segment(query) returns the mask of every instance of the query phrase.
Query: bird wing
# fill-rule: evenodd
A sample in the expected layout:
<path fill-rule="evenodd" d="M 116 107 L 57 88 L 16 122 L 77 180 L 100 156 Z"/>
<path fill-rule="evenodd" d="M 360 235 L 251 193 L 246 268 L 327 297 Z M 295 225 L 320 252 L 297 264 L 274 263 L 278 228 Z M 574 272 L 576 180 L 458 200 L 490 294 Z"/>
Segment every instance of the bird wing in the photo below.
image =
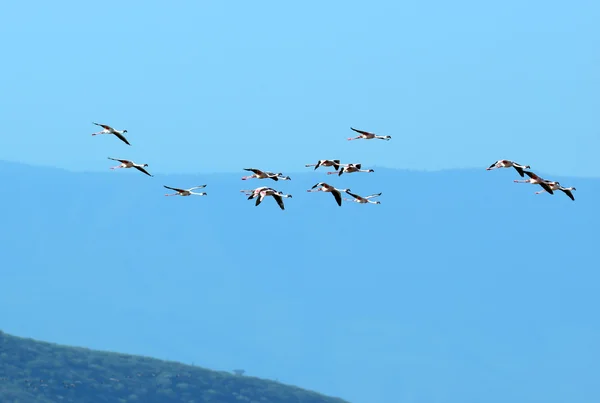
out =
<path fill-rule="evenodd" d="M 332 192 L 331 192 L 335 199 L 338 205 L 341 206 L 342 202 L 342 198 L 340 192 L 334 189 Z"/>
<path fill-rule="evenodd" d="M 574 201 L 575 200 L 573 195 L 571 191 L 569 190 L 563 189 L 559 189 L 562 191 L 570 198 Z"/>
<path fill-rule="evenodd" d="M 183 189 L 175 188 L 164 185 L 163 185 L 165 188 L 173 190 L 179 192 L 185 192 L 185 190 Z"/>
<path fill-rule="evenodd" d="M 319 183 L 315 184 L 315 185 L 310 188 L 313 189 L 314 189 L 319 186 L 323 184 L 322 183 Z"/>
<path fill-rule="evenodd" d="M 258 206 L 262 201 L 263 197 L 262 195 L 258 195 L 258 198 L 257 196 L 255 206 Z"/>
<path fill-rule="evenodd" d="M 540 185 L 541 186 L 542 186 L 544 190 L 551 194 L 555 194 L 554 193 L 552 189 L 549 185 L 549 184 L 545 182 L 541 182 Z"/>
<path fill-rule="evenodd" d="M 539 176 L 534 173 L 530 171 L 524 171 L 524 173 L 528 176 L 533 179 L 542 179 Z"/>
<path fill-rule="evenodd" d="M 524 178 L 524 172 L 523 168 L 513 165 L 513 166 L 522 178 L 523 176 Z"/>
<path fill-rule="evenodd" d="M 134 167 L 140 171 L 144 173 L 149 176 L 153 176 L 147 172 L 143 167 L 135 165 Z"/>
<path fill-rule="evenodd" d="M 128 145 L 131 145 L 128 141 L 122 134 L 115 132 L 113 132 L 113 134 Z"/>
<path fill-rule="evenodd" d="M 356 199 L 362 199 L 364 198 L 358 195 L 347 191 L 346 193 L 350 195 Z"/>
<path fill-rule="evenodd" d="M 258 170 L 260 169 L 250 168 L 244 168 L 245 171 L 250 171 L 254 173 L 259 175 L 264 173 L 262 172 L 264 171 Z"/>
<path fill-rule="evenodd" d="M 284 203 L 282 197 L 280 195 L 274 194 L 273 197 L 279 206 L 282 210 L 285 210 Z"/>
<path fill-rule="evenodd" d="M 115 130 L 113 128 L 105 124 L 101 124 L 93 122 L 92 123 L 94 124 L 102 127 L 107 130 L 111 131 Z"/>
<path fill-rule="evenodd" d="M 339 169 L 340 164 L 340 160 L 333 160 L 334 163 L 333 166 L 336 171 Z"/>
<path fill-rule="evenodd" d="M 365 197 L 365 199 L 375 198 L 376 197 L 381 196 L 382 193 L 376 193 L 378 194 L 373 194 Z"/>
<path fill-rule="evenodd" d="M 203 185 L 201 185 L 193 187 L 189 189 L 186 190 L 190 191 L 195 189 L 199 189 L 204 188 L 208 185 L 205 184 Z"/>
<path fill-rule="evenodd" d="M 108 159 L 121 162 L 121 163 L 125 163 L 126 164 L 131 162 L 132 161 L 121 159 L 117 159 L 110 157 L 108 157 Z"/>
<path fill-rule="evenodd" d="M 373 133 L 357 129 L 351 127 L 351 131 L 352 130 L 358 133 L 366 135 L 376 135 Z"/>

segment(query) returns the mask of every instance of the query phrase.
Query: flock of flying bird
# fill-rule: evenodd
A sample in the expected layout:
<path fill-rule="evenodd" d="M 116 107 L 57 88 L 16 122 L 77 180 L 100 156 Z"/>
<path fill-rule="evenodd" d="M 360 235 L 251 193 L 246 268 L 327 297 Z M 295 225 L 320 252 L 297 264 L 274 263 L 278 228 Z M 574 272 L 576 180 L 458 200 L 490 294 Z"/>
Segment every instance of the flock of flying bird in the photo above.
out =
<path fill-rule="evenodd" d="M 535 193 L 540 194 L 546 192 L 553 195 L 555 190 L 559 190 L 566 194 L 571 200 L 575 201 L 572 191 L 576 191 L 576 187 L 571 187 L 565 188 L 557 181 L 546 180 L 528 170 L 530 166 L 524 166 L 513 161 L 507 160 L 498 160 L 487 168 L 487 170 L 491 170 L 499 168 L 514 168 L 522 178 L 526 174 L 530 179 L 520 180 L 514 180 L 515 183 L 527 183 L 541 186 L 544 189 Z"/>
<path fill-rule="evenodd" d="M 556 189 L 563 192 L 574 201 L 573 191 L 577 189 L 573 187 L 565 188 L 557 181 L 545 180 L 529 170 L 530 166 L 525 166 L 509 160 L 498 160 L 486 169 L 490 170 L 500 168 L 514 168 L 522 178 L 527 175 L 530 179 L 513 181 L 517 183 L 528 183 L 540 186 L 544 189 L 535 193 L 539 194 L 545 192 L 553 194 Z M 325 182 L 319 182 L 306 192 L 327 192 L 332 194 L 338 206 L 342 206 L 342 192 L 351 195 L 352 199 L 343 198 L 343 200 L 366 204 L 380 204 L 380 201 L 371 200 L 382 195 L 382 192 L 365 196 L 361 196 L 351 192 L 351 189 L 339 189 Z M 283 198 L 292 198 L 292 194 L 286 194 L 271 187 L 264 186 L 253 189 L 240 190 L 250 199 L 256 199 L 255 206 L 260 205 L 264 198 L 271 196 L 277 203 L 281 210 L 285 209 Z M 306 164 L 306 168 L 314 166 L 314 170 L 320 167 L 333 167 L 334 172 L 327 172 L 328 175 L 360 172 L 373 173 L 374 169 L 363 169 L 360 163 L 341 164 L 339 160 L 320 160 L 315 164 Z M 252 172 L 252 175 L 244 176 L 241 180 L 258 179 L 270 179 L 274 181 L 285 180 L 291 180 L 290 176 L 285 176 L 281 173 L 275 173 L 254 168 L 244 168 L 245 171 Z M 206 196 L 207 192 L 194 192 L 194 190 L 205 188 L 206 184 L 185 189 L 162 185 L 166 188 L 176 192 L 164 196 Z M 149 164 L 138 164 L 129 160 L 107 157 L 111 160 L 117 161 L 121 164 L 109 169 L 134 168 L 149 176 L 153 176 L 145 168 Z M 93 136 L 103 134 L 112 134 L 128 145 L 131 145 L 124 135 L 128 130 L 117 130 L 108 125 L 91 122 L 96 125 L 101 126 L 103 130 L 92 134 Z M 359 136 L 347 138 L 348 141 L 363 139 L 367 140 L 372 139 L 391 140 L 391 136 L 387 135 L 384 136 L 350 127 Z"/>
<path fill-rule="evenodd" d="M 338 206 L 342 205 L 342 193 L 346 193 L 353 198 L 343 200 L 365 204 L 369 203 L 378 204 L 381 202 L 370 200 L 381 195 L 382 193 L 373 194 L 368 196 L 362 196 L 352 193 L 350 189 L 339 189 L 324 182 L 319 182 L 306 192 L 328 192 L 332 194 Z M 292 198 L 292 194 L 286 194 L 271 187 L 263 186 L 253 189 L 240 190 L 248 196 L 248 200 L 256 199 L 255 206 L 260 205 L 264 198 L 272 196 L 282 210 L 286 209 L 282 198 Z M 333 167 L 335 171 L 326 173 L 340 176 L 345 173 L 365 172 L 370 173 L 375 171 L 371 169 L 362 169 L 362 164 L 358 163 L 341 164 L 339 160 L 320 160 L 315 164 L 307 164 L 306 167 L 314 166 L 315 170 L 321 166 L 326 167 Z M 244 168 L 245 171 L 252 172 L 252 175 L 244 176 L 241 180 L 258 179 L 270 179 L 274 181 L 285 180 L 291 180 L 290 176 L 285 176 L 281 173 L 275 173 L 254 168 Z M 196 186 L 186 189 L 162 185 L 166 188 L 176 192 L 164 196 L 206 196 L 207 192 L 194 192 L 194 190 L 205 188 L 206 185 Z M 149 164 L 139 164 L 130 160 L 108 157 L 108 159 L 120 162 L 119 165 L 111 167 L 110 169 L 129 168 L 134 168 L 149 176 L 153 176 L 145 169 Z M 128 145 L 131 145 L 124 135 L 128 130 L 117 130 L 108 125 L 91 122 L 104 129 L 91 135 L 112 134 Z M 391 140 L 391 135 L 382 136 L 353 128 L 350 128 L 359 134 L 346 140 L 371 139 Z"/>

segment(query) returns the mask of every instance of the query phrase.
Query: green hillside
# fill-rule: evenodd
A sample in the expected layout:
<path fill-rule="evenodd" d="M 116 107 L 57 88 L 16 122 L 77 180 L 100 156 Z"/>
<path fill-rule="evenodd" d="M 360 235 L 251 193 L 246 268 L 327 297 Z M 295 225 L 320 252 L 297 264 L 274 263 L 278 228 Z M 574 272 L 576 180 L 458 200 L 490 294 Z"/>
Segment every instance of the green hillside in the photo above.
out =
<path fill-rule="evenodd" d="M 200 403 L 344 403 L 342 399 L 327 397 L 313 392 L 267 380 L 224 372 L 220 372 L 187 365 L 144 357 L 97 351 L 81 348 L 64 346 L 12 336 L 0 331 L 0 402 L 5 403 L 33 403 L 68 402 L 87 403 L 112 402 L 169 403 L 173 402 Z"/>

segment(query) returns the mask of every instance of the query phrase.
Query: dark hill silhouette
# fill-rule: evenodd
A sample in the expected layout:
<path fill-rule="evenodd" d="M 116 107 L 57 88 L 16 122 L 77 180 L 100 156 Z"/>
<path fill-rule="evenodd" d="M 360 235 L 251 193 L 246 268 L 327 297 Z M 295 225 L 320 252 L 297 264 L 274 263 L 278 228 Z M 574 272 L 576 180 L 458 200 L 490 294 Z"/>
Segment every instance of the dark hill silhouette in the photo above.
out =
<path fill-rule="evenodd" d="M 158 360 L 152 358 L 64 346 L 11 336 L 0 331 L 0 398 L 3 403 L 22 402 L 66 402 L 85 403 L 110 402 L 129 403 L 133 402 L 160 403 L 190 402 L 215 403 L 261 402 L 270 403 L 345 403 L 342 399 L 328 397 L 309 391 L 275 382 L 252 377 L 235 375 L 177 363 Z"/>

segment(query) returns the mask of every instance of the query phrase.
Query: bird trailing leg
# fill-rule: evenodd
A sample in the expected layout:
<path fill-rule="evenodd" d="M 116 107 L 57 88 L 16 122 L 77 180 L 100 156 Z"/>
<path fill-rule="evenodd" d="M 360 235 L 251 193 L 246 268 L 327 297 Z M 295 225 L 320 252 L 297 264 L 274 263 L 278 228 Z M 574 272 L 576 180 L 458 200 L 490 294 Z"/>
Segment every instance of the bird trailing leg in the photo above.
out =
<path fill-rule="evenodd" d="M 165 196 L 178 196 L 179 194 L 180 193 L 176 193 L 172 194 L 165 194 Z"/>
<path fill-rule="evenodd" d="M 514 180 L 514 183 L 530 183 L 530 180 Z"/>
<path fill-rule="evenodd" d="M 359 136 L 357 137 L 351 138 L 347 138 L 348 142 L 349 141 L 357 139 L 361 139 L 362 137 L 363 136 Z"/>
<path fill-rule="evenodd" d="M 535 194 L 539 194 L 547 192 L 545 191 L 547 190 L 543 189 L 540 191 L 535 192 Z"/>
<path fill-rule="evenodd" d="M 123 166 L 121 165 L 117 166 L 110 167 L 110 169 L 114 169 L 123 168 Z"/>
<path fill-rule="evenodd" d="M 252 175 L 248 176 L 245 176 L 240 179 L 245 180 L 246 180 L 254 178 L 256 178 L 256 175 Z"/>

